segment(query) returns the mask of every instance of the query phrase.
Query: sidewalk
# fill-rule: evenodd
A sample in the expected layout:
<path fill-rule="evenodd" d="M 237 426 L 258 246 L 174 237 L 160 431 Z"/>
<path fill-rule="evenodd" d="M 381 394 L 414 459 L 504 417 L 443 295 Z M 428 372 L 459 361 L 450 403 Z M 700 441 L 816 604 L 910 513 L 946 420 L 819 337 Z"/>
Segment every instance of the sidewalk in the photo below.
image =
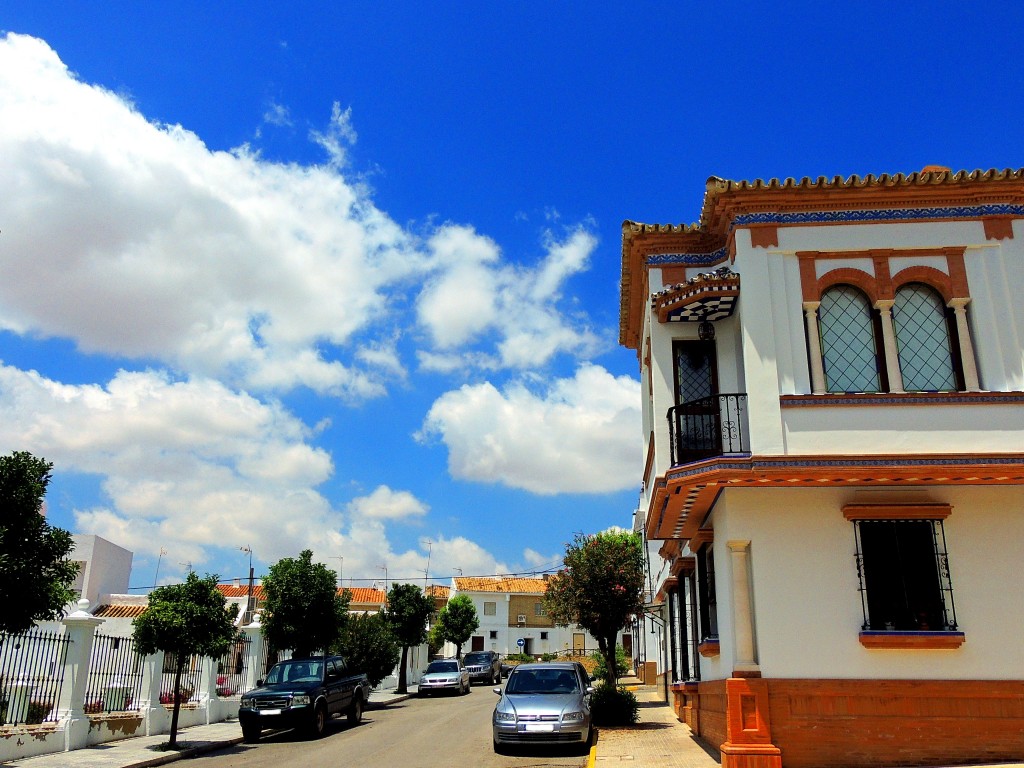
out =
<path fill-rule="evenodd" d="M 71 751 L 54 753 L 0 763 L 3 768 L 145 768 L 162 765 L 242 742 L 241 728 L 236 718 L 222 722 L 179 729 L 177 735 L 178 746 L 185 747 L 178 751 L 163 751 L 159 749 L 168 742 L 169 734 L 128 738 Z M 416 685 L 409 685 L 409 694 L 399 695 L 394 690 L 372 691 L 366 708 L 372 710 L 405 700 L 416 693 Z"/>
<path fill-rule="evenodd" d="M 671 707 L 663 701 L 661 687 L 640 685 L 636 678 L 625 677 L 618 680 L 636 694 L 640 707 L 640 718 L 637 725 L 626 728 L 598 728 L 597 740 L 587 764 L 589 768 L 612 768 L 621 764 L 647 768 L 718 768 L 720 761 L 717 751 L 703 746 L 694 738 L 688 726 L 678 720 Z"/>

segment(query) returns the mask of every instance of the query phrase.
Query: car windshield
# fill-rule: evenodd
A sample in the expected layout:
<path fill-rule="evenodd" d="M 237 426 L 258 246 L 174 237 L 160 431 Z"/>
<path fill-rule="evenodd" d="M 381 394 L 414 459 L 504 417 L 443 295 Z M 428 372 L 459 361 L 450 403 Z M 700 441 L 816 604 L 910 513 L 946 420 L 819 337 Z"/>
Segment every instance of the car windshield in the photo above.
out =
<path fill-rule="evenodd" d="M 490 658 L 488 654 L 468 654 L 464 660 L 466 664 L 490 664 Z"/>
<path fill-rule="evenodd" d="M 323 662 L 314 660 L 290 660 L 277 664 L 272 668 L 264 683 L 269 685 L 296 682 L 313 682 L 322 680 Z"/>
<path fill-rule="evenodd" d="M 458 672 L 458 663 L 454 661 L 435 661 L 430 663 L 427 669 L 427 673 L 433 673 Z"/>
<path fill-rule="evenodd" d="M 506 687 L 506 694 L 565 694 L 579 692 L 579 687 L 576 675 L 571 671 L 554 669 L 532 670 L 520 667 L 511 675 Z"/>

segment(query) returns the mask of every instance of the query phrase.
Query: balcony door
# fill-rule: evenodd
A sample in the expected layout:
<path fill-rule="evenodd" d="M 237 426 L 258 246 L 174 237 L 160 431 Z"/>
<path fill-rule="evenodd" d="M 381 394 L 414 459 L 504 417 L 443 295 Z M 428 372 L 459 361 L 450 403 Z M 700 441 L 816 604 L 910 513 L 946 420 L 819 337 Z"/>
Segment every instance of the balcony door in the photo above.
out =
<path fill-rule="evenodd" d="M 671 428 L 674 436 L 674 463 L 685 463 L 721 453 L 720 410 L 718 399 L 717 360 L 714 341 L 681 340 L 674 342 L 673 351 L 675 375 L 675 393 L 676 405 L 670 417 Z"/>

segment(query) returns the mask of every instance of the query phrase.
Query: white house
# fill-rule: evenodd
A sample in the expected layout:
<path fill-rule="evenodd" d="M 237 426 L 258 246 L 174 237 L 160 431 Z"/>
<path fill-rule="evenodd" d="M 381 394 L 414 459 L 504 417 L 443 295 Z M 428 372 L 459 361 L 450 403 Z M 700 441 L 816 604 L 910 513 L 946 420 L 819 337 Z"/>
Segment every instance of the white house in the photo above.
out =
<path fill-rule="evenodd" d="M 538 656 L 545 654 L 586 654 L 598 649 L 597 641 L 581 627 L 558 627 L 546 613 L 543 603 L 547 582 L 542 578 L 496 577 L 455 577 L 449 599 L 461 594 L 467 595 L 473 601 L 480 625 L 463 651 L 492 650 L 502 655 L 521 653 Z M 454 645 L 446 649 L 446 655 L 454 655 Z"/>
<path fill-rule="evenodd" d="M 1019 566 L 1024 526 L 1024 170 L 962 173 L 932 166 L 917 174 L 739 182 L 709 178 L 696 225 L 623 224 L 620 343 L 636 351 L 641 375 L 645 461 L 638 527 L 654 545 L 655 609 L 665 624 L 662 655 L 679 715 L 704 740 L 721 750 L 723 766 L 871 766 L 1024 760 L 1024 570 Z"/>

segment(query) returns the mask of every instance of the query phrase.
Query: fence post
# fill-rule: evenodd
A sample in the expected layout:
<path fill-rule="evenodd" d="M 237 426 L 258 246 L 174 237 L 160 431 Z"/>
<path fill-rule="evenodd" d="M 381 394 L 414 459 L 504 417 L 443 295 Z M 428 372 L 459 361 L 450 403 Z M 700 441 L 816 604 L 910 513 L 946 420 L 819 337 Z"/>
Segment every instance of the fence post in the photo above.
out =
<path fill-rule="evenodd" d="M 64 670 L 64 681 L 58 706 L 58 716 L 64 731 L 66 751 L 86 746 L 91 722 L 84 711 L 84 701 L 88 682 L 89 666 L 95 629 L 104 620 L 88 614 L 89 600 L 83 598 L 78 601 L 78 609 L 63 619 L 68 644 Z"/>
<path fill-rule="evenodd" d="M 207 724 L 215 723 L 225 719 L 222 713 L 225 707 L 225 703 L 221 702 L 217 694 L 217 671 L 218 659 L 211 657 L 203 657 L 199 687 L 199 697 L 200 705 L 205 707 Z"/>
<path fill-rule="evenodd" d="M 252 623 L 239 629 L 249 639 L 248 648 L 248 656 L 245 667 L 245 679 L 240 693 L 256 688 L 256 680 L 264 677 L 264 671 L 261 667 L 263 663 L 264 647 L 265 642 L 261 630 L 260 616 L 257 612 L 253 617 Z"/>
<path fill-rule="evenodd" d="M 147 736 L 163 734 L 169 732 L 169 714 L 160 701 L 162 681 L 164 652 L 158 652 L 145 657 L 143 664 L 143 674 L 142 697 L 140 703 L 140 713 L 145 720 Z"/>

